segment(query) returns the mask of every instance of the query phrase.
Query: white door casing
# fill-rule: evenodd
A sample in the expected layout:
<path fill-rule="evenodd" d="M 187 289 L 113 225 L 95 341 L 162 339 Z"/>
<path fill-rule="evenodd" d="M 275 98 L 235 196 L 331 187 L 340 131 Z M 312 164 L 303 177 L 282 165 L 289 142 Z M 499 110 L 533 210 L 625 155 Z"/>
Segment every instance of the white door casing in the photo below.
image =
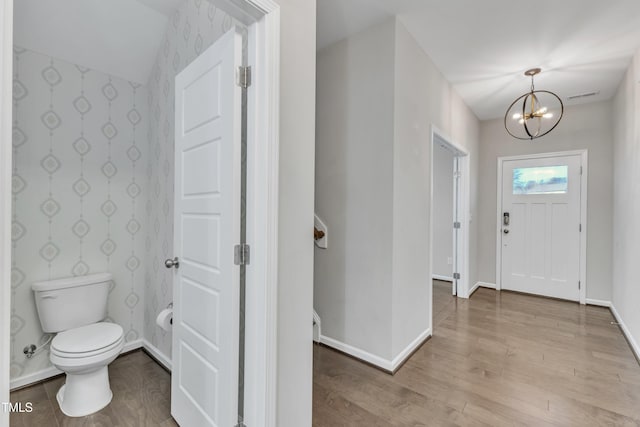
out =
<path fill-rule="evenodd" d="M 500 232 L 499 236 L 500 252 L 500 281 L 502 289 L 512 290 L 575 301 L 581 300 L 580 284 L 581 272 L 581 207 L 582 181 L 581 176 L 582 156 L 577 155 L 554 156 L 507 160 L 502 161 L 502 176 L 499 175 L 502 207 L 499 212 Z M 529 180 L 531 190 L 514 189 L 515 169 L 517 174 L 529 171 L 550 171 L 552 167 L 566 168 L 567 184 L 559 183 L 556 189 L 553 183 L 545 189 L 539 189 L 533 180 Z M 505 211 L 509 214 L 509 223 L 505 225 L 504 218 Z"/>
<path fill-rule="evenodd" d="M 0 142 L 0 206 L 0 371 L 0 403 L 10 401 L 9 385 L 10 381 L 10 355 L 11 277 L 11 229 L 12 207 L 11 187 L 12 177 L 12 122 L 13 42 L 13 0 L 5 0 L 0 5 Z M 0 409 L 0 426 L 9 425 L 9 412 Z"/>
<path fill-rule="evenodd" d="M 457 175 L 457 195 L 453 194 L 457 202 L 457 221 L 460 222 L 460 227 L 455 235 L 454 259 L 456 263 L 457 271 L 461 278 L 455 281 L 455 292 L 459 298 L 469 298 L 470 293 L 469 280 L 469 266 L 470 210 L 470 153 L 462 146 L 453 141 L 435 126 L 431 124 L 430 165 L 431 169 L 429 203 L 429 272 L 428 281 L 429 315 L 428 324 L 433 332 L 433 287 L 432 283 L 433 271 L 433 259 L 434 247 L 433 243 L 434 217 L 434 169 L 433 165 L 434 157 L 434 149 L 436 144 L 445 145 L 453 152 L 456 158 L 459 175 Z"/>
<path fill-rule="evenodd" d="M 234 245 L 239 242 L 241 213 L 241 88 L 235 84 L 236 69 L 241 64 L 242 50 L 241 35 L 233 28 L 176 76 L 175 161 L 175 221 L 174 241 L 175 255 L 180 260 L 174 279 L 174 312 L 172 360 L 173 364 L 171 414 L 182 427 L 235 426 L 237 418 L 239 293 L 239 268 L 234 263 Z"/>
<path fill-rule="evenodd" d="M 461 162 L 459 157 L 456 154 L 453 159 L 453 195 L 452 199 L 453 207 L 452 211 L 453 213 L 452 224 L 453 230 L 452 234 L 453 244 L 452 246 L 453 250 L 452 256 L 453 260 L 452 289 L 452 295 L 456 296 L 458 292 L 458 282 L 457 273 L 458 275 L 461 267 L 457 254 L 459 249 L 458 248 L 462 246 L 462 234 L 459 227 L 461 226 L 460 217 L 460 201 L 461 197 L 460 190 L 460 184 L 462 172 L 461 169 Z"/>

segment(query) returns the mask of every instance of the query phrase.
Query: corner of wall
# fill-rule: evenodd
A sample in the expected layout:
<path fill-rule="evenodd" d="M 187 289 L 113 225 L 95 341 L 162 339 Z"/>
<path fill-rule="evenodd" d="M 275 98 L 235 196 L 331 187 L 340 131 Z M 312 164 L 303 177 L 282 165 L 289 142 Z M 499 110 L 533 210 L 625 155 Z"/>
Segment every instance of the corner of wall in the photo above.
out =
<path fill-rule="evenodd" d="M 638 50 L 624 76 L 613 100 L 614 174 L 613 197 L 613 226 L 612 311 L 637 356 L 640 357 L 640 312 L 636 309 L 640 303 L 640 289 L 638 285 L 636 254 L 640 252 L 640 243 L 636 237 L 640 232 L 640 227 L 635 220 L 640 214 L 640 208 L 636 202 L 640 197 L 640 191 L 635 184 L 640 178 L 640 158 L 638 149 L 640 142 L 640 50 Z"/>

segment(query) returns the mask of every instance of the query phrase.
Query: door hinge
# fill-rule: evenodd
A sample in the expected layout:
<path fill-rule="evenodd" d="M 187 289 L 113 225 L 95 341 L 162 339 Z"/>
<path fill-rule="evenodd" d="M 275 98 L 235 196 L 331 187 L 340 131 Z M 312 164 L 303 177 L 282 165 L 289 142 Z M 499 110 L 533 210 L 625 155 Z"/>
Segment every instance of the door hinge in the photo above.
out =
<path fill-rule="evenodd" d="M 234 246 L 234 261 L 235 265 L 249 265 L 250 261 L 250 246 L 247 244 L 239 244 Z"/>
<path fill-rule="evenodd" d="M 582 226 L 583 225 L 579 224 L 579 232 L 583 231 L 582 230 Z"/>
<path fill-rule="evenodd" d="M 580 175 L 584 174 L 583 173 L 583 168 L 584 167 L 580 166 Z"/>
<path fill-rule="evenodd" d="M 461 227 L 461 223 L 457 221 L 453 224 L 454 229 L 460 229 Z"/>
<path fill-rule="evenodd" d="M 239 66 L 237 70 L 236 77 L 236 84 L 240 87 L 244 89 L 248 88 L 251 84 L 251 66 Z"/>
<path fill-rule="evenodd" d="M 578 283 L 579 291 L 581 288 L 581 281 L 579 281 Z"/>
<path fill-rule="evenodd" d="M 460 273 L 453 273 L 453 277 L 455 280 L 459 280 L 460 278 Z"/>

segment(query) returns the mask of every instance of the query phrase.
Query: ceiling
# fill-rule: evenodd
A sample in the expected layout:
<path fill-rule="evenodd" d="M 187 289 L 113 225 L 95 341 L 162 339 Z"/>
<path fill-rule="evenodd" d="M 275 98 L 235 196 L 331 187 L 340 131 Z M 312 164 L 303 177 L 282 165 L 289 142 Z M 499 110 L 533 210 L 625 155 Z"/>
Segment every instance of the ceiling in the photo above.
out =
<path fill-rule="evenodd" d="M 532 2 L 521 0 L 449 0 L 443 1 L 407 0 L 318 0 L 317 44 L 319 49 L 377 23 L 396 15 L 480 120 L 502 117 L 507 107 L 515 98 L 528 91 L 531 80 L 522 73 L 529 68 L 540 67 L 544 70 L 535 80 L 536 88 L 550 90 L 557 93 L 567 105 L 606 100 L 614 95 L 634 52 L 640 48 L 640 0 L 539 0 Z M 567 97 L 591 92 L 600 92 L 594 96 L 571 100 Z"/>
<path fill-rule="evenodd" d="M 134 82 L 146 84 L 165 33 L 168 16 L 185 0 L 18 0 L 14 3 L 14 43 L 19 46 L 42 53 Z"/>

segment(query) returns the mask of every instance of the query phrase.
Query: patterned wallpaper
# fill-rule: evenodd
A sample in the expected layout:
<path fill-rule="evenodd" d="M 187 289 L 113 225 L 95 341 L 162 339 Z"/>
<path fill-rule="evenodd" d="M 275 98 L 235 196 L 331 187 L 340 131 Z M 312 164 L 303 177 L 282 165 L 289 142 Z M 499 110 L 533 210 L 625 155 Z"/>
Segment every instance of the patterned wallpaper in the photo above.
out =
<path fill-rule="evenodd" d="M 123 326 L 127 343 L 142 338 L 142 307 L 146 224 L 145 194 L 148 138 L 147 88 L 19 47 L 14 47 L 13 198 L 12 243 L 13 247 L 11 341 L 11 377 L 15 378 L 35 372 L 50 366 L 47 350 L 28 361 L 22 353 L 23 347 L 31 343 L 42 344 L 48 337 L 42 333 L 30 284 L 40 280 L 107 271 L 114 275 L 108 310 L 109 319 Z"/>
<path fill-rule="evenodd" d="M 206 0 L 187 0 L 170 18 L 166 33 L 159 52 L 148 83 L 149 95 L 149 137 L 147 173 L 149 191 L 146 209 L 148 224 L 145 246 L 146 252 L 145 262 L 147 266 L 145 278 L 144 337 L 170 360 L 171 357 L 171 335 L 158 328 L 155 323 L 156 314 L 172 301 L 172 271 L 165 268 L 163 264 L 165 259 L 173 257 L 173 214 L 174 132 L 174 77 L 201 53 L 234 25 L 243 28 L 242 24 Z"/>

